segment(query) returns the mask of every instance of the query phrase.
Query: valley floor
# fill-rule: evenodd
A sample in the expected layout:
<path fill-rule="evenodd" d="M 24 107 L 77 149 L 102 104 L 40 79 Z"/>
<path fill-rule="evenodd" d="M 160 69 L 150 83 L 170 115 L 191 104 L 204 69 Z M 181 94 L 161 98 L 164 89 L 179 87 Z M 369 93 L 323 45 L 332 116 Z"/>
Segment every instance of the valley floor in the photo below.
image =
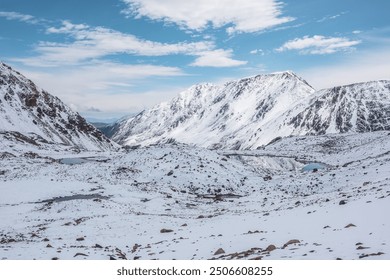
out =
<path fill-rule="evenodd" d="M 179 144 L 153 146 L 108 154 L 96 153 L 67 154 L 63 152 L 41 153 L 28 153 L 9 150 L 0 153 L 0 259 L 237 259 L 390 259 L 390 253 L 390 137 L 388 131 L 353 135 L 341 135 L 289 137 L 256 151 L 215 151 Z"/>

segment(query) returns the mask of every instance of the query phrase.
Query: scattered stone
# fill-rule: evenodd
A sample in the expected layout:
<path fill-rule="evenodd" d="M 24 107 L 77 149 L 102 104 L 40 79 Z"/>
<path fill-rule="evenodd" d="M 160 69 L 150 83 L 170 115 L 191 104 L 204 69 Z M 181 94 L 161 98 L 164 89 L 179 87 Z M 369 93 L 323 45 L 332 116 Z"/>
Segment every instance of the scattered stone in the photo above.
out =
<path fill-rule="evenodd" d="M 59 258 L 58 257 L 54 257 L 50 260 L 59 260 Z"/>
<path fill-rule="evenodd" d="M 47 238 L 45 238 L 41 241 L 46 242 L 51 241 Z"/>
<path fill-rule="evenodd" d="M 136 243 L 133 247 L 131 252 L 134 253 L 138 250 L 137 249 L 141 247 L 141 245 L 137 244 Z"/>
<path fill-rule="evenodd" d="M 282 249 L 284 249 L 288 246 L 294 244 L 299 244 L 300 242 L 300 241 L 296 239 L 293 239 L 289 241 L 283 245 Z"/>
<path fill-rule="evenodd" d="M 225 251 L 221 248 L 220 248 L 213 254 L 216 255 L 225 254 Z"/>
<path fill-rule="evenodd" d="M 164 229 L 164 228 L 160 230 L 160 233 L 169 233 L 174 231 L 170 229 Z"/>
<path fill-rule="evenodd" d="M 80 237 L 75 240 L 77 241 L 84 241 L 86 239 L 84 237 Z"/>
<path fill-rule="evenodd" d="M 356 250 L 360 250 L 369 249 L 370 247 L 359 246 L 356 248 Z"/>
<path fill-rule="evenodd" d="M 110 256 L 110 260 L 115 260 L 117 259 L 112 256 Z"/>
<path fill-rule="evenodd" d="M 266 181 L 272 180 L 272 177 L 268 175 L 268 176 L 263 177 L 263 180 Z"/>
<path fill-rule="evenodd" d="M 276 246 L 271 244 L 272 245 L 269 245 L 266 249 L 266 251 L 270 252 L 275 250 L 276 248 Z"/>
<path fill-rule="evenodd" d="M 168 172 L 167 175 L 168 176 L 172 176 L 174 172 L 172 171 L 174 170 L 172 170 Z"/>
<path fill-rule="evenodd" d="M 104 247 L 98 244 L 96 244 L 95 243 L 94 248 L 102 249 Z"/>
<path fill-rule="evenodd" d="M 379 256 L 385 254 L 382 252 L 377 252 L 379 253 L 364 254 L 360 256 L 359 255 L 359 259 L 366 258 L 372 256 Z"/>
<path fill-rule="evenodd" d="M 88 257 L 88 255 L 83 253 L 77 253 L 73 256 L 74 258 L 78 256 L 83 256 Z"/>
<path fill-rule="evenodd" d="M 355 227 L 357 226 L 351 223 L 346 226 L 344 227 L 346 228 Z"/>
<path fill-rule="evenodd" d="M 46 247 L 47 248 L 52 248 L 52 245 L 51 244 L 47 244 Z"/>
<path fill-rule="evenodd" d="M 185 227 L 189 225 L 186 223 L 185 223 L 181 225 L 181 227 Z"/>
<path fill-rule="evenodd" d="M 339 205 L 343 205 L 347 204 L 347 201 L 345 200 L 341 200 L 339 203 Z"/>

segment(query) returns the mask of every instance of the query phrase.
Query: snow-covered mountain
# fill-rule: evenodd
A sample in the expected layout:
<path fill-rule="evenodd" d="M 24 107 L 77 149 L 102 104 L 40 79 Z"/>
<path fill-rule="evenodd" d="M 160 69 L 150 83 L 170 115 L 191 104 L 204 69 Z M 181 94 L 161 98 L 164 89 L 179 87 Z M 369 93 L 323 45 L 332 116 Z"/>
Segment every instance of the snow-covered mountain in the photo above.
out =
<path fill-rule="evenodd" d="M 289 124 L 293 125 L 295 129 L 294 134 L 326 134 L 330 133 L 363 132 L 390 130 L 390 81 L 376 81 L 372 82 L 361 83 L 327 89 L 319 91 L 311 101 L 309 106 L 292 118 Z"/>
<path fill-rule="evenodd" d="M 113 140 L 125 145 L 146 145 L 154 143 L 176 141 L 194 144 L 209 148 L 240 149 L 253 149 L 266 144 L 278 137 L 284 137 L 294 135 L 315 135 L 331 133 L 360 132 L 366 132 L 390 129 L 390 81 L 378 81 L 357 84 L 316 91 L 305 81 L 290 71 L 257 76 L 227 83 L 221 86 L 208 84 L 196 85 L 185 91 L 168 103 L 162 103 L 149 110 L 145 111 L 134 117 L 117 123 Z"/>
<path fill-rule="evenodd" d="M 266 125 L 282 116 L 289 109 L 302 103 L 302 100 L 309 100 L 315 91 L 308 83 L 290 71 L 252 77 L 230 82 L 220 86 L 209 84 L 196 85 L 181 93 L 169 103 L 161 103 L 150 110 L 145 111 L 134 117 L 120 123 L 120 127 L 113 137 L 118 143 L 128 145 L 148 144 L 168 141 L 172 139 L 186 143 L 191 143 L 210 148 L 230 148 L 237 149 L 251 147 L 261 139 L 263 129 Z M 273 135 L 268 141 L 273 140 Z"/>
<path fill-rule="evenodd" d="M 73 111 L 58 98 L 39 88 L 30 80 L 4 63 L 0 63 L 0 135 L 2 140 L 17 143 L 26 143 L 34 146 L 47 145 L 51 144 L 65 146 L 80 149 L 95 150 L 110 149 L 116 146 L 98 130 L 87 122 L 77 113 Z"/>

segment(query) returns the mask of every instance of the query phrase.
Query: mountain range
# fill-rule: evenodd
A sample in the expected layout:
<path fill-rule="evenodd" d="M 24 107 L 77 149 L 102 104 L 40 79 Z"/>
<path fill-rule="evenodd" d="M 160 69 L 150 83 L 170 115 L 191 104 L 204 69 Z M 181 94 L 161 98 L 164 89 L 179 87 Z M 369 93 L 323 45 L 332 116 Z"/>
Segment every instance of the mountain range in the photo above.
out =
<path fill-rule="evenodd" d="M 97 129 L 77 113 L 73 111 L 58 98 L 41 89 L 31 81 L 2 62 L 0 68 L 0 135 L 4 141 L 21 142 L 39 146 L 50 144 L 86 150 L 108 150 L 119 147 L 116 143 L 126 146 L 146 146 L 151 144 L 177 142 L 192 144 L 211 149 L 231 149 L 236 150 L 257 149 L 281 138 L 291 136 L 314 135 L 354 132 L 358 133 L 385 130 L 390 130 L 390 80 L 375 81 L 336 87 L 317 91 L 302 78 L 290 71 L 259 75 L 229 82 L 222 85 L 204 84 L 194 85 L 171 100 L 157 105 L 134 116 L 126 117 L 110 125 L 103 125 Z"/>
<path fill-rule="evenodd" d="M 195 85 L 169 102 L 163 103 L 132 117 L 124 118 L 104 130 L 120 143 L 134 147 L 121 148 L 63 103 L 5 64 L 0 64 L 0 260 L 14 259 L 71 260 L 81 259 L 122 260 L 170 260 L 174 259 L 193 260 L 262 260 L 300 259 L 305 260 L 368 259 L 372 260 L 389 259 L 390 247 L 390 226 L 388 215 L 390 208 L 389 172 L 390 166 L 389 81 L 368 82 L 317 91 L 294 73 L 286 72 L 255 76 L 219 85 Z"/>
<path fill-rule="evenodd" d="M 204 84 L 196 85 L 181 93 L 171 101 L 162 103 L 133 117 L 122 120 L 113 126 L 114 133 L 112 139 L 122 145 L 146 145 L 176 141 L 200 146 L 213 149 L 256 149 L 276 139 L 293 135 L 318 135 L 336 133 L 377 131 L 390 129 L 390 81 L 376 81 L 343 86 L 317 91 L 304 80 L 292 72 L 283 72 L 256 76 L 226 83 L 220 86 L 211 84 Z"/>

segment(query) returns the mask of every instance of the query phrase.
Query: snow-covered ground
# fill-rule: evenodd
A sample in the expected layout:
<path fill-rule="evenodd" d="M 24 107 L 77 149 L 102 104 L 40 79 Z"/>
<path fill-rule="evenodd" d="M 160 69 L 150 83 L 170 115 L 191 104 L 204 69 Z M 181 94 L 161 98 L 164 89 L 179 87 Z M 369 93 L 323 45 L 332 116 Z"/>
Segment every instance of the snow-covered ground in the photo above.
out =
<path fill-rule="evenodd" d="M 390 146 L 390 132 L 375 133 L 295 137 L 285 138 L 261 150 L 249 151 L 215 151 L 179 144 L 169 144 L 109 153 L 78 153 L 62 150 L 50 152 L 38 149 L 26 154 L 26 148 L 14 147 L 0 150 L 0 259 L 180 259 L 338 259 L 389 259 L 390 249 Z M 77 162 L 76 158 L 87 158 L 81 163 L 72 165 L 61 163 L 63 157 Z M 303 171 L 305 166 L 312 163 L 320 164 L 326 168 Z"/>

